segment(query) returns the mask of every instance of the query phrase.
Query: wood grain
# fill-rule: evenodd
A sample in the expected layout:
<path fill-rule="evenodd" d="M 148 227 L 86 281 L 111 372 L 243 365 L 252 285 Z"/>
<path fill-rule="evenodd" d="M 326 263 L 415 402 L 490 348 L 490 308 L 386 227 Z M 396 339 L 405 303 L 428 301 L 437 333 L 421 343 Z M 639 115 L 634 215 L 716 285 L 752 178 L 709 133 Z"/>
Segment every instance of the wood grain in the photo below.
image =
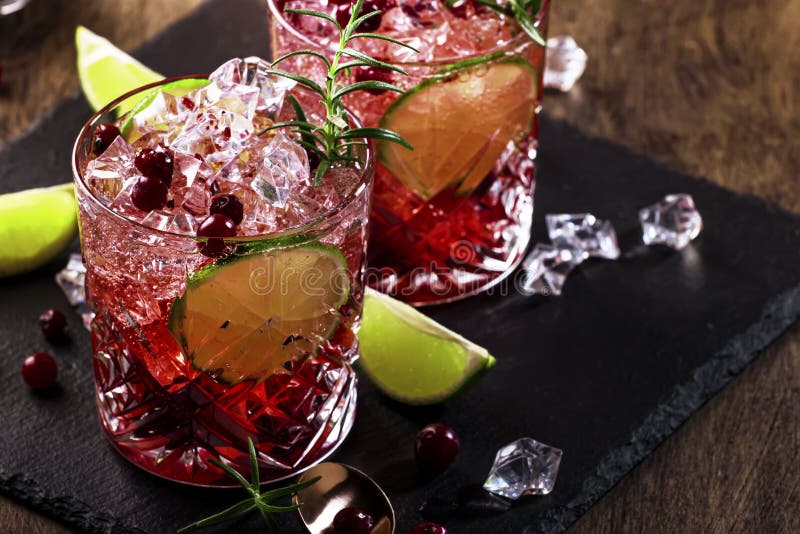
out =
<path fill-rule="evenodd" d="M 572 34 L 587 51 L 590 59 L 584 79 L 567 95 L 548 93 L 544 105 L 551 114 L 566 119 L 585 130 L 642 150 L 686 171 L 705 176 L 732 189 L 765 197 L 792 211 L 800 212 L 800 56 L 800 0 L 674 0 L 557 0 L 553 6 L 551 34 Z M 800 532 L 800 328 L 797 324 L 572 526 L 571 532 Z M 98 0 L 78 2 L 35 0 L 33 5 L 47 5 L 45 16 L 28 16 L 22 27 L 34 29 L 12 43 L 5 26 L 0 26 L 0 63 L 6 70 L 0 91 L 0 142 L 26 130 L 41 114 L 78 87 L 72 36 L 75 24 L 82 23 L 130 50 L 199 4 L 201 0 Z M 0 532 L 61 533 L 67 530 L 9 501 L 0 498 Z"/>

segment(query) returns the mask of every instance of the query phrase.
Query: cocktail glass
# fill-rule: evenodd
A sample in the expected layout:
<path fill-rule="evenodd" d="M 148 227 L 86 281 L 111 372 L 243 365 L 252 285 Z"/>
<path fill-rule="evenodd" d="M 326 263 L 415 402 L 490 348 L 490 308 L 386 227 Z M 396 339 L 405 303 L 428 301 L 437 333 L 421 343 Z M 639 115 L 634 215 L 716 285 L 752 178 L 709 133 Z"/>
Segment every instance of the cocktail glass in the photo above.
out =
<path fill-rule="evenodd" d="M 247 438 L 254 439 L 263 483 L 288 477 L 324 459 L 344 440 L 352 425 L 356 402 L 356 376 L 350 364 L 357 355 L 356 335 L 362 308 L 368 205 L 373 173 L 372 147 L 361 150 L 358 174 L 341 196 L 325 199 L 327 208 L 300 224 L 246 237 L 205 239 L 175 231 L 177 221 L 166 221 L 166 231 L 148 225 L 170 214 L 156 209 L 142 223 L 119 207 L 119 181 L 91 178 L 86 168 L 93 159 L 92 134 L 100 123 L 117 122 L 123 107 L 178 79 L 170 79 L 130 92 L 92 116 L 80 132 L 73 153 L 73 170 L 78 199 L 82 252 L 86 270 L 86 298 L 96 313 L 91 328 L 97 406 L 104 430 L 112 445 L 129 461 L 163 478 L 206 487 L 236 484 L 208 460 L 216 459 L 246 473 L 249 469 Z M 177 171 L 172 185 L 186 177 Z M 309 101 L 308 95 L 297 93 L 298 100 Z M 124 167 L 109 172 L 136 172 Z"/>
<path fill-rule="evenodd" d="M 346 103 L 367 126 L 383 126 L 402 134 L 414 147 L 414 152 L 390 143 L 378 143 L 375 185 L 372 201 L 368 285 L 416 305 L 455 300 L 487 289 L 501 282 L 520 263 L 531 236 L 532 200 L 545 49 L 520 30 L 513 20 L 501 19 L 491 10 L 469 0 L 459 2 L 450 10 L 439 0 L 383 0 L 365 4 L 364 13 L 377 7 L 384 11 L 380 19 L 372 19 L 371 26 L 360 30 L 386 34 L 420 48 L 420 55 L 382 40 L 368 39 L 360 43 L 371 56 L 407 70 L 408 77 L 381 68 L 352 68 L 353 80 L 377 79 L 395 84 L 408 92 L 404 97 L 390 91 L 360 93 Z M 348 7 L 347 2 L 283 0 L 269 0 L 272 51 L 275 58 L 297 49 L 325 49 L 333 46 L 331 23 L 284 13 L 285 7 L 321 10 L 335 16 Z M 281 62 L 280 67 L 320 79 L 325 75 L 318 61 L 303 55 Z M 550 0 L 544 0 L 534 22 L 545 37 Z"/>

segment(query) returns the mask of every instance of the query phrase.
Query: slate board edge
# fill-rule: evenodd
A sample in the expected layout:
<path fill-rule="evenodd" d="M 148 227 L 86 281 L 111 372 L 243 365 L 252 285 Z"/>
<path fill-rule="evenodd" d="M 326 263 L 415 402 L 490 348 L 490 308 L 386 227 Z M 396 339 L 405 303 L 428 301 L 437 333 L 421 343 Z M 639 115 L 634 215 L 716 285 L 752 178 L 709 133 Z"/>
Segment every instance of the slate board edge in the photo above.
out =
<path fill-rule="evenodd" d="M 668 400 L 658 406 L 632 434 L 628 443 L 608 453 L 592 475 L 584 481 L 582 491 L 566 505 L 555 507 L 537 518 L 542 521 L 537 525 L 530 525 L 524 530 L 524 534 L 562 532 L 603 495 L 613 488 L 617 483 L 704 404 L 727 384 L 765 349 L 800 318 L 800 285 L 770 300 L 765 307 L 758 322 L 754 323 L 748 330 L 734 338 L 710 360 L 693 371 L 691 380 L 674 388 Z"/>

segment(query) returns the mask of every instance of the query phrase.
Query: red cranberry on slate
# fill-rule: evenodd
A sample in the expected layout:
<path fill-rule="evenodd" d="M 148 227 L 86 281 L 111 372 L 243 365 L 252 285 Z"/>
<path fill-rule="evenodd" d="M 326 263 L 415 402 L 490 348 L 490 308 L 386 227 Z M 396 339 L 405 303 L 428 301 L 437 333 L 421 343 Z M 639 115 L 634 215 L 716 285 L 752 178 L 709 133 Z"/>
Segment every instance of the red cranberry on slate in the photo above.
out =
<path fill-rule="evenodd" d="M 43 334 L 47 338 L 56 338 L 64 335 L 66 324 L 66 318 L 62 312 L 56 309 L 48 309 L 39 316 L 39 324 Z"/>
<path fill-rule="evenodd" d="M 424 522 L 414 527 L 411 534 L 449 534 L 448 530 L 443 526 L 439 524 L 432 522 Z"/>
<path fill-rule="evenodd" d="M 334 534 L 369 534 L 373 526 L 374 522 L 373 517 L 358 508 L 348 507 L 339 511 L 335 516 L 333 522 L 333 528 Z"/>
<path fill-rule="evenodd" d="M 25 359 L 22 368 L 22 375 L 24 380 L 31 388 L 38 389 L 47 388 L 55 382 L 57 374 L 57 365 L 54 359 L 48 353 L 38 352 L 30 355 Z"/>
<path fill-rule="evenodd" d="M 453 429 L 443 424 L 437 423 L 426 426 L 417 434 L 415 444 L 415 453 L 418 464 L 425 469 L 437 471 L 442 471 L 454 461 L 460 449 L 460 442 Z"/>

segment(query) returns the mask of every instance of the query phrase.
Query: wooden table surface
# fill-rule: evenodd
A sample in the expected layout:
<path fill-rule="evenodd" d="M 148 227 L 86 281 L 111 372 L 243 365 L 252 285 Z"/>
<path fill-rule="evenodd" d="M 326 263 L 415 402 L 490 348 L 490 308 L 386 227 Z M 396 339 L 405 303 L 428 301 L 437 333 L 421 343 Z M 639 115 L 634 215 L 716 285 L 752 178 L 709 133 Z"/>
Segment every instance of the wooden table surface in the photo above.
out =
<path fill-rule="evenodd" d="M 800 208 L 800 0 L 554 0 L 550 35 L 571 34 L 589 52 L 589 66 L 581 82 L 567 95 L 548 94 L 544 104 L 548 112 L 576 124 L 583 129 L 652 154 L 678 168 L 706 177 L 729 188 L 762 196 L 797 213 Z M 574 524 L 571 532 L 800 532 L 800 325 L 795 325 Z M 0 19 L 0 63 L 4 71 L 0 94 L 0 143 L 23 132 L 44 112 L 78 88 L 72 35 L 76 24 L 83 24 L 130 50 L 197 6 L 202 0 L 82 0 L 34 0 L 21 25 L 26 31 L 11 31 Z M 67 529 L 0 497 L 0 532 L 57 533 Z"/>

